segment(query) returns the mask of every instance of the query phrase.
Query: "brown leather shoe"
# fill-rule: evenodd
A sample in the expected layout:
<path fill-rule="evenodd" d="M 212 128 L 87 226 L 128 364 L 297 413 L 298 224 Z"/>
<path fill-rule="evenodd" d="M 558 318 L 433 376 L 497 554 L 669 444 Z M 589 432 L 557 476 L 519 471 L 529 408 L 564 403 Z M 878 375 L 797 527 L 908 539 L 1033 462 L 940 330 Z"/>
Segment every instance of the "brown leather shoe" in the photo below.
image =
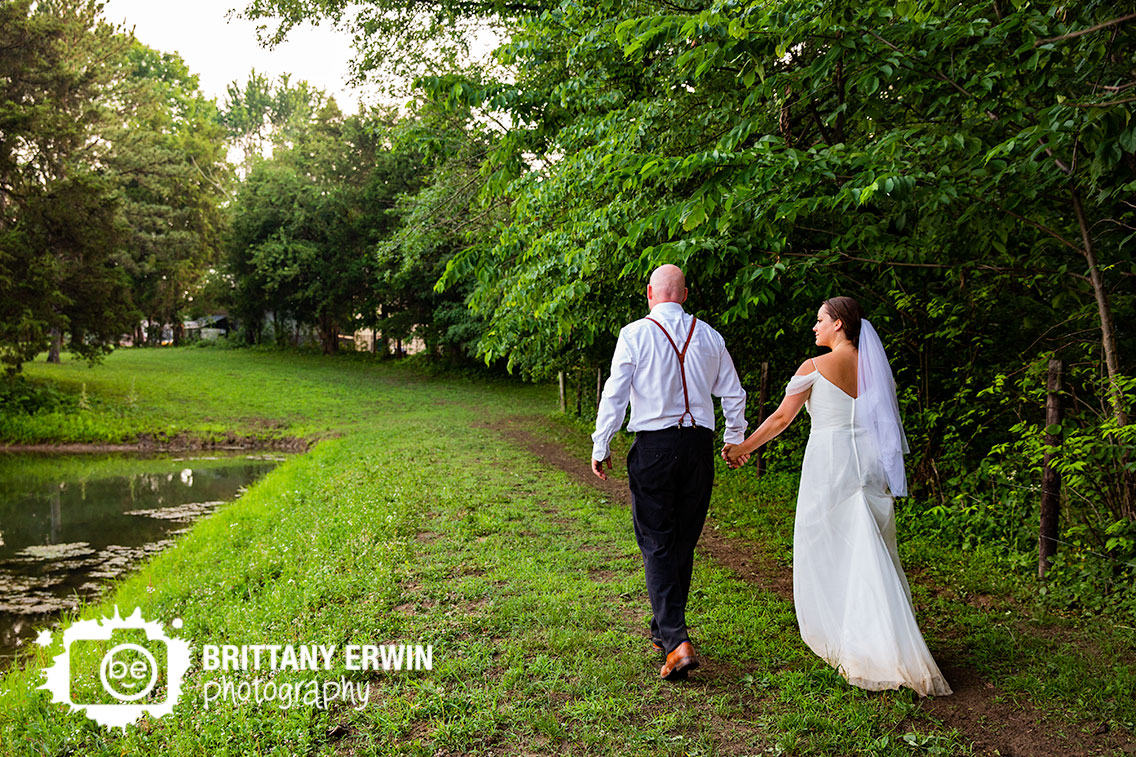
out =
<path fill-rule="evenodd" d="M 689 671 L 700 667 L 691 642 L 687 641 L 681 644 L 667 656 L 666 661 L 660 670 L 660 677 L 666 680 L 672 681 L 685 679 Z"/>

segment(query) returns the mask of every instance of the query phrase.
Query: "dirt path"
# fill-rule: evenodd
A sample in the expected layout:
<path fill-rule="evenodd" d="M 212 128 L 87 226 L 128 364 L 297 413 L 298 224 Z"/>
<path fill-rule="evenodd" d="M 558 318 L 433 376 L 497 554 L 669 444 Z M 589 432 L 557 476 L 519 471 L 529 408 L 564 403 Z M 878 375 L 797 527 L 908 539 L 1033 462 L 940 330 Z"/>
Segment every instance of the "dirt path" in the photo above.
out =
<path fill-rule="evenodd" d="M 1123 734 L 1117 734 L 1096 723 L 1084 723 L 1077 726 L 1056 719 L 1039 709 L 998 700 L 996 687 L 977 673 L 964 655 L 956 657 L 939 655 L 938 663 L 954 691 L 953 696 L 920 700 L 920 708 L 949 727 L 956 729 L 973 743 L 976 754 L 1006 757 L 1086 757 L 1104 754 L 1136 754 L 1136 746 Z M 772 591 L 788 601 L 792 601 L 792 572 L 763 554 L 760 546 L 722 537 L 714 530 L 712 513 L 699 543 L 699 549 L 744 580 Z M 600 480 L 591 473 L 587 462 L 570 453 L 561 445 L 537 433 L 533 418 L 516 417 L 496 426 L 496 430 L 552 467 L 564 471 L 579 482 L 600 490 L 613 501 L 630 506 L 630 494 L 624 477 Z"/>

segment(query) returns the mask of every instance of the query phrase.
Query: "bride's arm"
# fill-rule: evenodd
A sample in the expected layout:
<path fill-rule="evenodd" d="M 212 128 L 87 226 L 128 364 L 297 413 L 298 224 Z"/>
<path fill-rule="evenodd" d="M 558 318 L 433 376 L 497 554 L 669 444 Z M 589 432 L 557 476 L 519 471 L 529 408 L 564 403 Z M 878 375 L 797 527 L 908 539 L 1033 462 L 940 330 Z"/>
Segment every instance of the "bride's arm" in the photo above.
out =
<path fill-rule="evenodd" d="M 727 445 L 723 450 L 723 458 L 733 464 L 748 457 L 754 451 L 776 437 L 787 428 L 803 406 L 811 393 L 810 389 L 802 392 L 786 395 L 776 410 L 746 439 L 738 445 Z M 811 361 L 805 361 L 795 375 L 807 375 L 813 370 Z"/>
<path fill-rule="evenodd" d="M 787 428 L 805 403 L 810 393 L 806 391 L 800 393 L 786 396 L 775 412 L 765 419 L 755 432 L 740 444 L 728 448 L 724 451 L 729 461 L 733 462 L 748 455 L 777 436 Z"/>

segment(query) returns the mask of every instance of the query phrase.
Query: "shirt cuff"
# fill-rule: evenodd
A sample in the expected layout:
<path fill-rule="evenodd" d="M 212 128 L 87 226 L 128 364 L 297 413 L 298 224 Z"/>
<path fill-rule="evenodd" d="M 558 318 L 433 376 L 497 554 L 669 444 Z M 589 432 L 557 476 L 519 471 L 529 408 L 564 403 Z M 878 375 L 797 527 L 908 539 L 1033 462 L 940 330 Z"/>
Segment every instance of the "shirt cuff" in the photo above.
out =
<path fill-rule="evenodd" d="M 739 444 L 744 441 L 745 435 L 744 431 L 738 430 L 731 430 L 727 429 L 724 434 L 724 444 Z"/>
<path fill-rule="evenodd" d="M 610 456 L 610 449 L 609 445 L 602 446 L 598 444 L 593 445 L 592 459 L 598 461 L 602 461 L 606 459 Z"/>

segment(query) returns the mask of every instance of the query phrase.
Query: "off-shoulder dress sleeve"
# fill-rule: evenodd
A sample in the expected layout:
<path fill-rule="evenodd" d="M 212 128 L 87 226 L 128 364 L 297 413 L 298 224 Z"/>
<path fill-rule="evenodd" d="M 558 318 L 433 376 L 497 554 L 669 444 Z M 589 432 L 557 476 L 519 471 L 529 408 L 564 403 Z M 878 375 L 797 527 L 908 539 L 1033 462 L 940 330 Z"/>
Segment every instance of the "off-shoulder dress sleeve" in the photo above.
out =
<path fill-rule="evenodd" d="M 792 395 L 802 393 L 809 390 L 817 379 L 820 372 L 815 370 L 810 373 L 803 375 L 794 375 L 790 380 L 786 388 L 786 395 Z"/>

